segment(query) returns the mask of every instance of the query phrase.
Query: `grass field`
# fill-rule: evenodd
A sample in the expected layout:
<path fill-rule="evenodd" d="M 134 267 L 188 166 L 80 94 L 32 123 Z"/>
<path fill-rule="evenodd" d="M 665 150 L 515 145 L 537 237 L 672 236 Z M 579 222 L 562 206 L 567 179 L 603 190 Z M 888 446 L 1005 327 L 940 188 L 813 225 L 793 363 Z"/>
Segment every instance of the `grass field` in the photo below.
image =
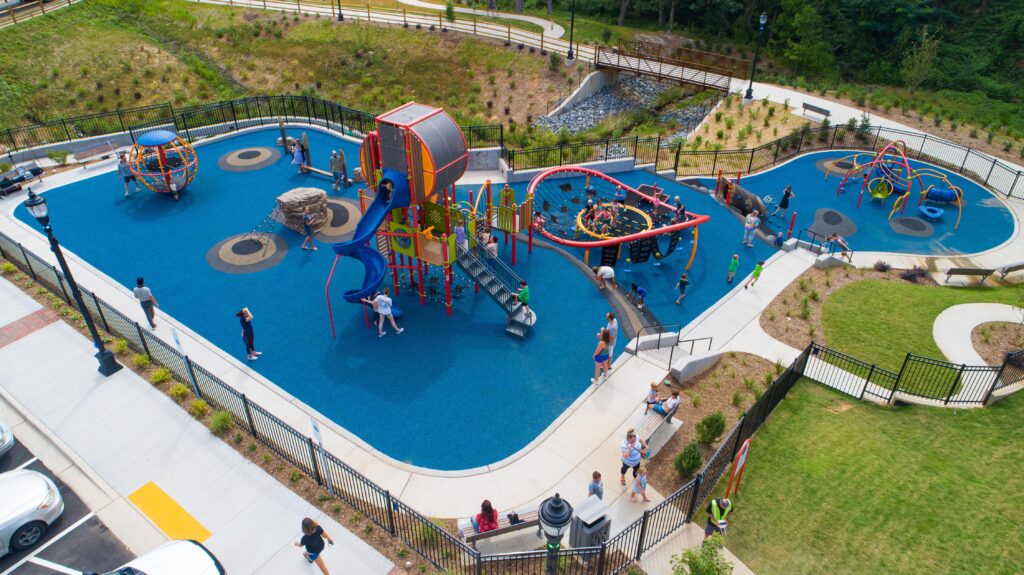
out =
<path fill-rule="evenodd" d="M 1024 396 L 1015 395 L 989 408 L 960 411 L 919 407 L 890 409 L 855 401 L 808 381 L 799 382 L 754 439 L 725 544 L 758 575 L 838 574 L 1015 574 L 1024 562 L 1024 506 L 1016 504 L 1024 487 L 1024 454 L 1016 435 L 1024 410 Z M 727 481 L 723 481 L 715 492 L 720 495 Z"/>
<path fill-rule="evenodd" d="M 863 360 L 873 362 L 890 370 L 899 371 L 907 351 L 937 359 L 944 358 L 933 338 L 932 329 L 935 318 L 946 308 L 963 303 L 988 302 L 1021 305 L 1024 294 L 1024 286 L 1000 288 L 961 288 L 926 286 L 900 282 L 889 282 L 877 280 L 865 280 L 850 284 L 834 292 L 823 304 L 822 321 L 829 346 Z M 885 302 L 885 311 L 880 310 L 880 302 Z"/>

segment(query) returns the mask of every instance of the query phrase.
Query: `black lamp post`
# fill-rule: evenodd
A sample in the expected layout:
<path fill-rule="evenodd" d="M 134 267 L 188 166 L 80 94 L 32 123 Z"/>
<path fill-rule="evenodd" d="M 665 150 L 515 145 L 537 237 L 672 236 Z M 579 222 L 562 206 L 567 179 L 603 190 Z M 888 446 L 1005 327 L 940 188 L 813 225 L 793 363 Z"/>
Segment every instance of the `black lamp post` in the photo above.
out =
<path fill-rule="evenodd" d="M 342 10 L 341 0 L 337 0 L 337 8 L 338 10 L 337 15 L 337 19 L 339 22 L 343 22 L 344 18 Z"/>
<path fill-rule="evenodd" d="M 546 575 L 558 575 L 558 552 L 560 548 L 562 538 L 567 530 L 573 516 L 573 507 L 556 493 L 554 497 L 547 498 L 541 504 L 539 510 L 539 519 L 541 528 L 547 539 L 546 551 L 547 549 Z"/>
<path fill-rule="evenodd" d="M 55 255 L 62 272 L 70 288 L 77 307 L 83 318 L 93 339 L 94 345 L 98 351 L 95 355 L 99 363 L 98 371 L 105 376 L 109 376 L 122 368 L 115 358 L 113 353 L 105 348 L 101 338 L 94 324 L 92 317 L 84 303 L 80 292 L 63 255 L 62 251 L 49 223 L 49 214 L 45 199 L 37 195 L 29 188 L 28 197 L 24 204 L 30 213 L 35 217 L 42 227 L 48 238 L 51 249 Z"/>
<path fill-rule="evenodd" d="M 759 18 L 758 40 L 755 49 L 750 76 L 750 82 L 744 98 L 751 101 L 753 98 L 752 86 L 759 55 L 759 50 L 763 41 L 763 38 L 768 18 L 766 13 L 762 13 Z"/>
<path fill-rule="evenodd" d="M 573 46 L 574 32 L 575 11 L 576 5 L 576 0 L 572 0 L 571 6 L 570 29 L 569 50 L 568 48 L 567 60 L 573 60 L 574 58 Z"/>

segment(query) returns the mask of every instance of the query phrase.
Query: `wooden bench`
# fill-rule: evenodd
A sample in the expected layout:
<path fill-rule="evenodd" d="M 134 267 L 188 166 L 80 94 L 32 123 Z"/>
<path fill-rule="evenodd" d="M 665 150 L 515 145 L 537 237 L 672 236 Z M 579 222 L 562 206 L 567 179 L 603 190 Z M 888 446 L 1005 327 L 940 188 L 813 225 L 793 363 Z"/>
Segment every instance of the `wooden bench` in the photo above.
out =
<path fill-rule="evenodd" d="M 85 169 L 90 162 L 108 159 L 118 154 L 118 149 L 109 143 L 105 145 L 97 146 L 79 151 L 74 154 L 76 162 L 81 165 Z"/>
<path fill-rule="evenodd" d="M 805 112 L 809 111 L 823 116 L 826 118 L 830 117 L 831 114 L 829 110 L 820 107 L 815 105 L 804 102 L 802 105 L 803 111 Z"/>
<path fill-rule="evenodd" d="M 636 429 L 637 436 L 649 444 L 650 440 L 661 425 L 671 422 L 680 404 L 677 404 L 667 415 L 663 415 L 657 412 L 653 409 L 646 413 Z M 653 452 L 648 455 L 648 458 L 653 455 Z"/>
<path fill-rule="evenodd" d="M 1024 270 L 1024 262 L 1020 262 L 999 268 L 997 269 L 1000 274 L 1000 279 L 1005 280 L 1005 277 L 1009 274 L 1017 271 Z"/>
<path fill-rule="evenodd" d="M 513 510 L 519 515 L 520 523 L 512 524 L 508 518 L 508 512 L 499 512 L 498 528 L 482 533 L 478 533 L 470 519 L 459 520 L 459 529 L 464 540 L 475 549 L 477 541 L 533 527 L 539 527 L 539 511 L 536 507 L 530 510 Z"/>
<path fill-rule="evenodd" d="M 951 268 L 946 271 L 946 277 L 945 282 L 947 283 L 952 276 L 980 276 L 979 284 L 984 282 L 986 278 L 995 273 L 995 269 L 967 268 Z"/>

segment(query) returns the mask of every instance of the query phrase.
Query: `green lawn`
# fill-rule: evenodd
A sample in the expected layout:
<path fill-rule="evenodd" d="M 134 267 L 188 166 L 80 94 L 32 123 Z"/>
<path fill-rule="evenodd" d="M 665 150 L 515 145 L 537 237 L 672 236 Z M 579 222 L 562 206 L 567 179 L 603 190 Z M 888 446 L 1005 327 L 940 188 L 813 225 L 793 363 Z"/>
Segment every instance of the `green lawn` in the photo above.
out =
<path fill-rule="evenodd" d="M 1017 435 L 1024 412 L 1024 396 L 1015 395 L 989 408 L 959 411 L 920 407 L 885 408 L 853 400 L 806 380 L 798 383 L 755 438 L 725 545 L 759 575 L 831 574 L 922 574 L 1015 574 L 1024 562 L 1024 505 L 1019 504 L 1024 488 L 1024 451 Z M 716 494 L 723 492 L 727 478 L 717 487 Z"/>
<path fill-rule="evenodd" d="M 935 318 L 946 308 L 963 303 L 991 302 L 1021 305 L 1024 294 L 1024 286 L 1000 288 L 962 288 L 925 286 L 901 282 L 890 282 L 878 280 L 866 280 L 853 283 L 834 292 L 823 305 L 822 319 L 827 343 L 830 347 L 894 371 L 899 371 L 907 351 L 939 360 L 943 358 L 932 336 L 932 328 Z"/>

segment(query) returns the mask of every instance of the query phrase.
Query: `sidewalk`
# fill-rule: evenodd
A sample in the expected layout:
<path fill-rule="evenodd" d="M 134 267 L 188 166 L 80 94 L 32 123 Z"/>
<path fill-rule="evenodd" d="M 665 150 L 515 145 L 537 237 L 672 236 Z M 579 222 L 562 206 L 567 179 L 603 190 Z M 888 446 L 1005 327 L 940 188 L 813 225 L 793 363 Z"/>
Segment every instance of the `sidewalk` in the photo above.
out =
<path fill-rule="evenodd" d="M 562 26 L 553 21 L 537 17 L 501 12 L 489 12 L 485 10 L 454 6 L 454 12 L 461 14 L 470 14 L 481 17 L 488 17 L 532 23 L 543 28 L 545 37 L 552 39 L 558 39 L 564 36 L 565 30 Z M 400 4 L 431 10 L 445 10 L 446 6 L 420 0 L 399 0 Z M 486 4 L 485 0 L 481 0 L 481 4 Z"/>
<path fill-rule="evenodd" d="M 149 520 L 169 538 L 198 538 L 220 559 L 227 572 L 275 575 L 286 573 L 314 573 L 315 567 L 307 563 L 292 544 L 299 538 L 299 523 L 306 515 L 319 521 L 337 543 L 323 554 L 327 565 L 348 574 L 387 574 L 392 562 L 251 463 L 185 413 L 183 409 L 127 368 L 106 379 L 97 373 L 91 343 L 66 324 L 44 316 L 48 313 L 8 281 L 0 278 L 0 365 L 4 365 L 0 385 L 43 429 L 71 449 L 70 457 L 81 460 L 116 496 L 136 503 L 120 512 L 139 514 L 144 507 Z M 138 540 L 136 533 L 115 533 L 126 541 Z M 179 510 L 177 517 L 167 511 Z"/>

